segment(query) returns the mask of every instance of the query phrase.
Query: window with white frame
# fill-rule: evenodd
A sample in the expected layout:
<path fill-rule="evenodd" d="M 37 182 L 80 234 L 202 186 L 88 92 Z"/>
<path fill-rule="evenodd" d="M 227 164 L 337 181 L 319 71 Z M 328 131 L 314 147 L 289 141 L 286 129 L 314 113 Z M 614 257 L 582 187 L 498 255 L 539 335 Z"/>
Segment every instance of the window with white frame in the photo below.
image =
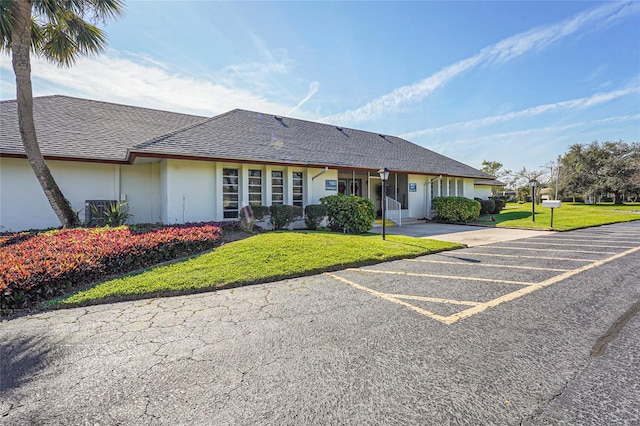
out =
<path fill-rule="evenodd" d="M 249 204 L 256 206 L 262 205 L 262 170 L 251 170 L 251 168 L 248 172 L 248 188 Z"/>
<path fill-rule="evenodd" d="M 445 190 L 446 188 L 445 183 L 443 178 L 441 178 L 439 182 L 439 196 L 446 196 Z"/>
<path fill-rule="evenodd" d="M 284 204 L 284 175 L 283 171 L 272 171 L 271 174 L 272 186 L 271 184 L 272 190 L 272 205 Z"/>
<path fill-rule="evenodd" d="M 437 195 L 436 196 L 437 185 L 436 187 L 437 182 L 434 180 L 433 179 L 430 183 L 430 199 L 433 200 Z"/>
<path fill-rule="evenodd" d="M 293 199 L 293 205 L 303 207 L 303 172 L 292 172 L 293 181 L 292 179 Z"/>
<path fill-rule="evenodd" d="M 457 182 L 458 194 L 458 196 L 463 197 L 464 195 L 464 183 L 463 179 L 459 179 Z"/>
<path fill-rule="evenodd" d="M 448 186 L 448 195 L 451 196 L 455 196 L 455 180 L 453 179 L 449 179 Z"/>
<path fill-rule="evenodd" d="M 238 218 L 239 204 L 238 205 L 239 189 L 239 173 L 237 168 L 223 168 L 223 218 Z"/>

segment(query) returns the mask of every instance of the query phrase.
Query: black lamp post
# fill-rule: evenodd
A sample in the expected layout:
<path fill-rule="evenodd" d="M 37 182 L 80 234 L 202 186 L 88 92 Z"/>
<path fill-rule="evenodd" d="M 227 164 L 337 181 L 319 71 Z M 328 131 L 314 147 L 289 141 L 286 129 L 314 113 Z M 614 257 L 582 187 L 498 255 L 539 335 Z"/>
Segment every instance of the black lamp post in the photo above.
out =
<path fill-rule="evenodd" d="M 389 171 L 386 167 L 378 170 L 378 172 L 382 181 L 382 193 L 381 197 L 382 217 L 382 239 L 386 241 L 386 205 L 385 207 L 386 201 L 386 182 L 389 176 Z"/>
<path fill-rule="evenodd" d="M 535 207 L 536 187 L 537 183 L 536 179 L 531 179 L 529 182 L 531 188 L 532 196 L 532 222 L 535 222 Z"/>

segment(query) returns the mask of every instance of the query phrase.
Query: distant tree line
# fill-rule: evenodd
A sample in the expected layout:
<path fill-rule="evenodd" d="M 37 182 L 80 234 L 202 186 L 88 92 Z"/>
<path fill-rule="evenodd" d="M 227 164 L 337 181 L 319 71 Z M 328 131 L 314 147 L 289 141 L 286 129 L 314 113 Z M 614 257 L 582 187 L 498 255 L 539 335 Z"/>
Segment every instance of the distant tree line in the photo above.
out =
<path fill-rule="evenodd" d="M 594 141 L 589 144 L 575 144 L 555 162 L 550 163 L 540 170 L 528 170 L 524 167 L 518 172 L 504 169 L 500 162 L 492 161 L 483 161 L 482 170 L 496 177 L 505 183 L 507 187 L 493 187 L 496 194 L 508 188 L 515 192 L 519 202 L 532 196 L 529 182 L 535 179 L 537 183 L 536 199 L 539 199 L 539 190 L 548 187 L 555 191 L 557 186 L 558 198 L 576 200 L 590 200 L 594 203 L 605 200 L 619 204 L 625 201 L 640 201 L 640 142 L 626 143 L 622 141 L 613 142 L 609 141 L 601 143 Z"/>

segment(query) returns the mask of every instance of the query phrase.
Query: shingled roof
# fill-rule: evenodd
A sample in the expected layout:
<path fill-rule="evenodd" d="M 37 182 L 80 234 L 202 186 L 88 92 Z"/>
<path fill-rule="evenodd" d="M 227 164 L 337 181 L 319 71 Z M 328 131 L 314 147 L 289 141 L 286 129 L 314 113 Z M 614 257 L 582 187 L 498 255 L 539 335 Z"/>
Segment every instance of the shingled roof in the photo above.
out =
<path fill-rule="evenodd" d="M 314 122 L 237 109 L 208 119 L 201 117 L 60 96 L 34 98 L 34 111 L 39 139 L 44 156 L 90 160 L 133 161 L 136 156 L 193 158 L 264 163 L 280 163 L 374 171 L 384 166 L 396 172 L 467 177 L 485 179 L 493 177 L 462 163 L 397 137 Z M 1 137 L 0 154 L 23 154 L 18 128 L 15 100 L 0 102 Z"/>
<path fill-rule="evenodd" d="M 34 98 L 34 116 L 39 144 L 44 157 L 80 159 L 106 161 L 126 161 L 128 148 L 164 134 L 204 121 L 207 117 L 203 117 L 90 100 L 56 95 Z M 0 154 L 24 155 L 18 124 L 17 105 L 15 100 L 0 102 Z"/>

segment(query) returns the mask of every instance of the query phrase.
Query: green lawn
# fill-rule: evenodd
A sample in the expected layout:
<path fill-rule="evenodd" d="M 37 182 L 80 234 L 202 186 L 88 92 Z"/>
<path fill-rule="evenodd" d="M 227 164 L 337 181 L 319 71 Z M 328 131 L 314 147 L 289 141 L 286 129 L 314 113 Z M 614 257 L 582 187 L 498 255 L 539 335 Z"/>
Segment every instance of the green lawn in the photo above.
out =
<path fill-rule="evenodd" d="M 47 302 L 44 307 L 57 307 L 96 303 L 100 301 L 111 301 L 132 299 L 163 295 L 192 293 L 230 286 L 271 281 L 292 277 L 302 276 L 349 267 L 360 266 L 396 259 L 413 257 L 463 247 L 459 244 L 389 234 L 384 242 L 379 235 L 369 234 L 358 236 L 324 232 L 269 232 L 226 244 L 202 255 L 183 261 L 157 267 L 100 283 L 88 289 Z"/>
<path fill-rule="evenodd" d="M 623 205 L 616 205 L 609 203 L 592 205 L 577 203 L 562 203 L 561 207 L 554 210 L 553 230 L 564 231 L 613 223 L 640 220 L 640 203 L 631 203 Z M 550 229 L 551 208 L 543 208 L 541 204 L 535 206 L 535 222 L 532 222 L 532 208 L 531 203 L 518 204 L 509 203 L 499 215 L 492 215 L 496 220 L 492 222 L 489 215 L 480 217 L 478 223 L 493 224 L 498 227 L 534 228 L 539 229 Z"/>

